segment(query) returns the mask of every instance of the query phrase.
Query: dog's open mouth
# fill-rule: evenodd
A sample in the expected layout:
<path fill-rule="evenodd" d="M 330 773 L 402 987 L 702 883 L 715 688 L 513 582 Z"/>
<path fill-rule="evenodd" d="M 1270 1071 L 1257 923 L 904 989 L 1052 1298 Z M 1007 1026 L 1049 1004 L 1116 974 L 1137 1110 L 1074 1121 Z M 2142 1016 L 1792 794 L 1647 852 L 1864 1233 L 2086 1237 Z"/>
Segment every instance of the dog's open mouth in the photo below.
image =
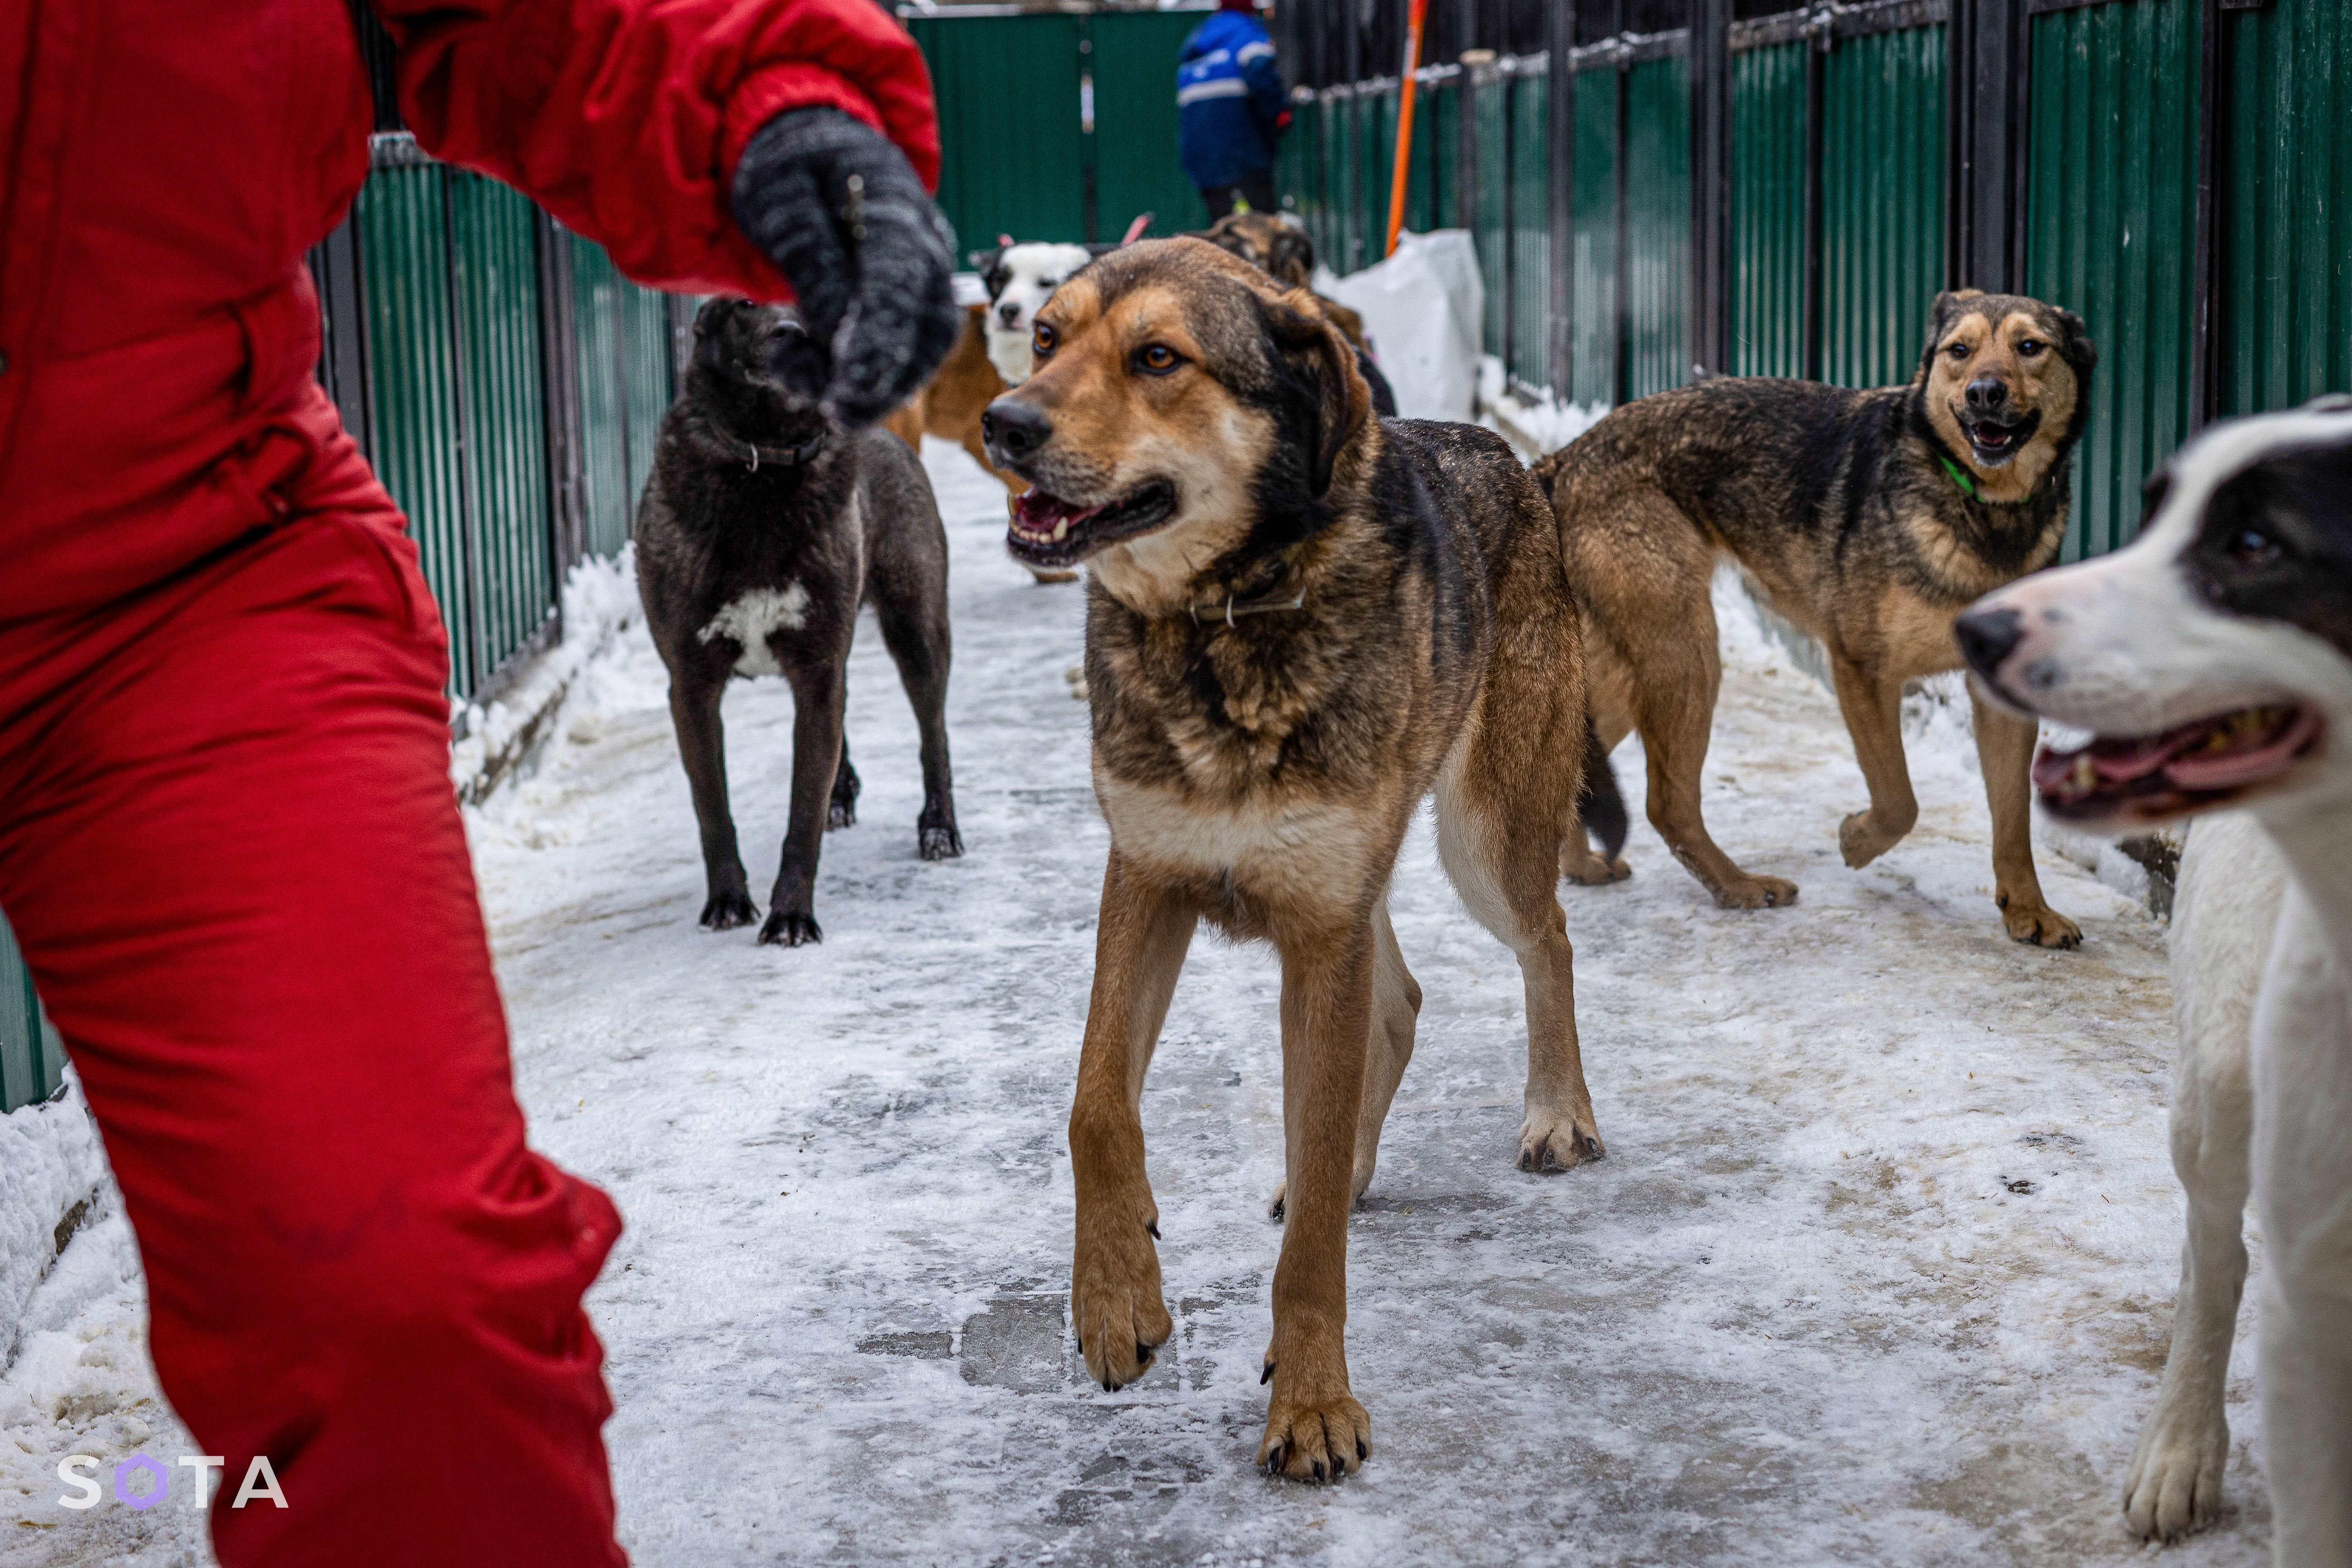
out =
<path fill-rule="evenodd" d="M 2315 711 L 2297 704 L 2273 704 L 2242 709 L 2183 724 L 2154 735 L 2098 739 L 2073 750 L 2044 748 L 2033 763 L 2032 778 L 2045 808 L 2062 818 L 2151 822 L 2216 806 L 2281 776 L 2316 744 L 2323 727 Z"/>
<path fill-rule="evenodd" d="M 2031 440 L 2039 426 L 2039 413 L 2029 413 L 2017 419 L 2006 421 L 1996 416 L 1961 414 L 1959 422 L 1971 445 L 1975 458 L 1981 467 L 1995 468 L 2004 465 Z"/>
<path fill-rule="evenodd" d="M 1069 567 L 1102 547 L 1155 528 L 1175 511 L 1175 488 L 1165 480 L 1150 480 L 1109 502 L 1083 507 L 1034 488 L 1013 500 L 1007 545 L 1016 558 L 1034 566 Z"/>

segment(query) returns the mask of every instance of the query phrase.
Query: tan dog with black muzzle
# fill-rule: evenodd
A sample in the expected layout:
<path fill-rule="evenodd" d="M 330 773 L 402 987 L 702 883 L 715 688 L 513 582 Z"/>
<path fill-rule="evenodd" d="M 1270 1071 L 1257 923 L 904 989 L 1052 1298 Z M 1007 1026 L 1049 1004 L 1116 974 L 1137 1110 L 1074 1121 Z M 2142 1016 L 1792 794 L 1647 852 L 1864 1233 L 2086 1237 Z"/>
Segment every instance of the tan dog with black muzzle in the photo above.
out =
<path fill-rule="evenodd" d="M 1527 1171 L 1565 1168 L 1602 1153 L 1578 1053 L 1569 943 L 1554 887 L 1559 842 L 1575 810 L 1588 743 L 1578 622 L 1544 500 L 1499 438 L 1468 426 L 1374 420 L 1349 345 L 1300 291 L 1195 238 L 1138 245 L 1105 257 L 1062 286 L 1038 319 L 1033 378 L 988 411 L 994 459 L 1034 484 L 1014 507 L 1011 548 L 1034 563 L 1089 565 L 1087 657 L 1096 790 L 1111 831 L 1093 986 L 1069 1132 L 1077 1198 L 1071 1314 L 1090 1373 L 1111 1389 L 1140 1377 L 1173 1328 L 1162 1298 L 1139 1103 L 1146 1073 L 1196 923 L 1272 942 L 1280 955 L 1286 1230 L 1274 1282 L 1269 1415 L 1258 1458 L 1279 1474 L 1321 1479 L 1354 1470 L 1370 1451 L 1370 1420 L 1350 1389 L 1345 1352 L 1347 1226 L 1353 1198 L 1371 1182 L 1381 1127 L 1412 1051 L 1419 996 L 1385 910 L 1390 873 L 1412 814 L 1433 790 L 1440 858 L 1472 913 L 1517 954 L 1526 985 L 1530 1058 L 1517 1163 Z"/>
<path fill-rule="evenodd" d="M 1858 391 L 1799 380 L 1717 377 L 1624 405 L 1533 469 L 1556 506 L 1567 570 L 1584 601 L 1595 720 L 1607 747 L 1638 729 L 1648 758 L 1648 816 L 1675 857 L 1725 908 L 1757 909 L 1794 903 L 1794 883 L 1746 871 L 1711 839 L 1702 816 L 1699 787 L 1721 673 L 1709 585 L 1718 562 L 1729 557 L 1772 608 L 1822 644 L 1871 804 L 1843 820 L 1838 843 L 1848 866 L 1864 866 L 1906 837 L 1918 816 L 1902 747 L 1900 711 L 1905 682 L 1960 667 L 1952 622 L 1977 597 L 2056 560 L 2071 512 L 2068 459 L 2086 419 L 2095 353 L 2078 316 L 2033 299 L 1963 290 L 1937 296 L 1918 369 L 1908 384 Z M 2051 947 L 2075 947 L 2080 928 L 2047 905 L 2032 859 L 2028 778 L 2035 726 L 1977 694 L 1974 728 L 1991 817 L 1996 900 L 2011 938 Z M 1585 852 L 1571 836 L 1562 872 L 1588 883 L 1624 875 L 1622 862 Z"/>

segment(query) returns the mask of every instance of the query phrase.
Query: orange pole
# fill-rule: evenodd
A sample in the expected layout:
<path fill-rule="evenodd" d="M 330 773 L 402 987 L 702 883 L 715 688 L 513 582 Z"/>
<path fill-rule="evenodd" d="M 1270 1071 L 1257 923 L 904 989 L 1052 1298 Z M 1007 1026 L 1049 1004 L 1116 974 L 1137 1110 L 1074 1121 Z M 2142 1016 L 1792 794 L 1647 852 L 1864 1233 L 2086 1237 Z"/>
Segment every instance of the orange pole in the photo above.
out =
<path fill-rule="evenodd" d="M 1402 222 L 1407 191 L 1415 99 L 1415 81 L 1428 0 L 1411 0 L 1402 84 L 1397 142 L 1383 258 L 1394 254 Z"/>

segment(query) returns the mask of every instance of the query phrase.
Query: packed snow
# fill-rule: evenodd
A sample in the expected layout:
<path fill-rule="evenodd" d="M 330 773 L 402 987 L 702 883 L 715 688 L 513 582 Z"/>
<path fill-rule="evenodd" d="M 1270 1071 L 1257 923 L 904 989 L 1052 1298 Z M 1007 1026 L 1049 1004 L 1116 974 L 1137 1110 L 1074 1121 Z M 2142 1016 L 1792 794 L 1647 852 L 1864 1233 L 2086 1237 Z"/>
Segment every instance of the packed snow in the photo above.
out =
<path fill-rule="evenodd" d="M 857 826 L 827 837 L 817 896 L 824 945 L 789 951 L 696 928 L 703 879 L 656 658 L 636 621 L 583 662 L 538 770 L 468 813 L 528 1109 L 540 1146 L 614 1193 L 630 1224 L 589 1304 L 609 1350 L 622 1538 L 640 1564 L 867 1563 L 2065 1563 L 2138 1557 L 2116 1500 L 2168 1340 L 2182 1211 L 2165 1153 L 2168 1008 L 2160 930 L 2130 900 L 2054 853 L 2041 858 L 2052 902 L 2084 923 L 2082 951 L 2049 953 L 2006 942 L 1990 901 L 1986 813 L 1956 692 L 1933 687 L 1906 706 L 1921 819 L 1907 841 L 1860 873 L 1839 861 L 1835 827 L 1864 795 L 1833 701 L 1725 586 L 1726 682 L 1706 782 L 1712 830 L 1743 863 L 1802 885 L 1793 910 L 1718 911 L 1636 816 L 1628 883 L 1561 891 L 1578 961 L 1580 1026 L 1608 1159 L 1552 1177 L 1513 1169 L 1525 1037 L 1515 963 L 1457 907 L 1422 824 L 1406 845 L 1391 898 L 1402 946 L 1426 994 L 1417 1047 L 1351 1237 L 1349 1360 L 1377 1450 L 1360 1477 L 1318 1489 L 1256 1473 L 1269 1279 L 1281 1236 L 1265 1208 L 1281 1167 L 1275 964 L 1265 950 L 1196 944 L 1143 1103 L 1175 1337 L 1143 1383 L 1112 1396 L 1086 1382 L 1064 1321 L 1072 1195 L 1062 1131 L 1086 1004 L 1105 835 L 1087 786 L 1086 711 L 1064 677 L 1079 658 L 1080 590 L 1036 585 L 1001 552 L 1003 495 L 960 451 L 927 448 L 951 528 L 956 657 L 950 711 L 965 858 L 918 860 L 916 731 L 878 637 L 862 628 L 850 678 L 849 739 L 866 785 Z M 58 1511 L 56 1457 L 186 1451 L 146 1368 L 129 1232 L 112 1210 L 77 1239 L 35 1296 L 23 1352 L 0 1382 L 0 1565 L 203 1563 L 197 1517 L 180 1507 Z M 792 702 L 772 679 L 734 685 L 726 701 L 735 812 L 759 890 L 785 825 Z M 2247 1322 L 2231 1373 L 2230 1511 L 2219 1529 L 2159 1555 L 2176 1568 L 2260 1563 L 2265 1542 Z M 1615 763 L 1636 803 L 1643 773 L 1633 742 Z"/>

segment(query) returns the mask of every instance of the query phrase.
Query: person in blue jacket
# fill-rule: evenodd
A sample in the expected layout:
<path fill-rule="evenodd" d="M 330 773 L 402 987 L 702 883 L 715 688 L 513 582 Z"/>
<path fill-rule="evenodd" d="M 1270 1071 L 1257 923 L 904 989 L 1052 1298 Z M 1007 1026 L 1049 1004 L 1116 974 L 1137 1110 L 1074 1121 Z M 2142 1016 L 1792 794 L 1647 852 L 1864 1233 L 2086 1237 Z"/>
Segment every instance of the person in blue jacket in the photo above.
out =
<path fill-rule="evenodd" d="M 1277 210 L 1273 183 L 1276 141 L 1290 119 L 1273 43 L 1256 14 L 1255 0 L 1220 0 L 1220 9 L 1193 31 L 1183 46 L 1177 72 L 1180 158 L 1186 174 L 1202 193 L 1212 222 L 1238 210 Z"/>

